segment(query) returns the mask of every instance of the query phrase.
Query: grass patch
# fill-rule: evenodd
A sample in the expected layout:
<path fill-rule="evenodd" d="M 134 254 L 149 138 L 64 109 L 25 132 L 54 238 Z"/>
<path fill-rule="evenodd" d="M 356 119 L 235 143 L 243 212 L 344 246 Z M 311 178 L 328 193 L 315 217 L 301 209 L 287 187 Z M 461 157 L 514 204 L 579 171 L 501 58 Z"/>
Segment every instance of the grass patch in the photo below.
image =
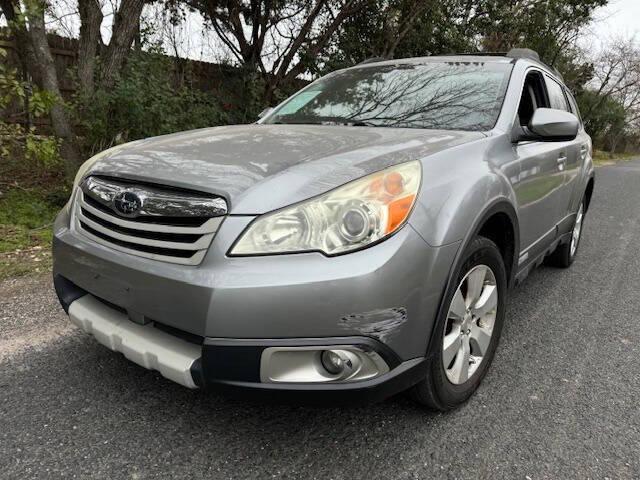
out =
<path fill-rule="evenodd" d="M 639 157 L 640 155 L 635 153 L 611 153 L 596 149 L 593 152 L 593 160 L 595 165 L 603 166 L 604 165 L 611 165 L 619 162 L 626 161 Z"/>
<path fill-rule="evenodd" d="M 57 213 L 67 201 L 70 191 L 69 180 L 65 178 L 63 166 L 55 148 L 57 141 L 51 137 L 38 137 L 38 144 L 35 150 L 30 142 L 33 136 L 19 135 L 20 131 L 15 131 L 9 138 L 8 148 L 0 152 L 0 279 L 50 270 L 51 262 L 50 246 L 52 237 L 52 225 Z"/>
<path fill-rule="evenodd" d="M 52 267 L 52 258 L 49 246 L 38 246 L 23 250 L 18 250 L 8 253 L 0 254 L 0 281 L 5 279 L 34 274 L 50 272 Z"/>
<path fill-rule="evenodd" d="M 15 184 L 10 184 L 9 188 L 0 190 L 0 279 L 16 276 L 47 271 L 51 269 L 51 260 L 50 247 L 52 236 L 52 226 L 56 215 L 66 201 L 67 193 L 64 188 L 55 186 L 47 188 L 40 186 L 25 188 Z"/>

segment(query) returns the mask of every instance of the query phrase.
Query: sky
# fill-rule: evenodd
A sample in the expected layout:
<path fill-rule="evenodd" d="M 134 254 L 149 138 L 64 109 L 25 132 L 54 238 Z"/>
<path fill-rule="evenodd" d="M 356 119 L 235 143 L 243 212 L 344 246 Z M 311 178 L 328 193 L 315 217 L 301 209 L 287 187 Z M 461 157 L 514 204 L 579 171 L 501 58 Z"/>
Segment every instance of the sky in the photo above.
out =
<path fill-rule="evenodd" d="M 612 38 L 622 36 L 627 38 L 635 35 L 640 42 L 640 0 L 612 0 L 609 5 L 602 7 L 595 12 L 595 20 L 587 37 L 587 41 L 594 41 L 601 44 Z"/>
<path fill-rule="evenodd" d="M 640 44 L 640 0 L 610 0 L 609 4 L 596 10 L 594 14 L 594 22 L 584 31 L 580 44 L 594 55 L 613 39 L 635 37 Z M 197 59 L 216 61 L 220 61 L 221 46 L 216 42 L 212 42 L 211 36 L 207 31 L 203 35 L 202 20 L 197 14 L 188 14 L 189 21 L 175 32 L 174 35 L 185 42 L 182 46 L 182 55 Z"/>
<path fill-rule="evenodd" d="M 584 31 L 580 44 L 593 54 L 597 54 L 604 46 L 612 40 L 622 37 L 627 38 L 637 36 L 636 40 L 640 43 L 640 0 L 610 0 L 609 4 L 596 10 L 594 14 L 594 22 Z M 187 21 L 184 25 L 177 29 L 173 33 L 177 40 L 184 42 L 179 50 L 181 55 L 205 61 L 220 61 L 220 56 L 222 52 L 221 45 L 211 38 L 210 32 L 203 31 L 202 20 L 198 14 L 190 13 Z M 105 21 L 105 33 L 110 33 L 109 27 Z M 156 22 L 158 14 L 162 9 L 156 9 Z"/>
<path fill-rule="evenodd" d="M 627 38 L 635 36 L 640 44 L 640 0 L 611 0 L 607 6 L 599 8 L 594 15 L 595 20 L 583 33 L 580 43 L 585 49 L 595 54 L 611 40 L 622 37 Z M 178 52 L 180 56 L 209 61 L 220 61 L 223 53 L 220 44 L 212 38 L 209 32 L 203 31 L 202 20 L 197 14 L 190 13 L 188 17 L 188 21 L 183 25 L 175 29 L 169 29 L 169 34 L 179 45 Z M 76 17 L 64 14 L 77 9 L 76 0 L 58 0 L 53 3 L 58 11 L 58 18 L 62 18 L 61 23 L 56 22 L 58 32 L 64 35 L 78 36 L 78 23 Z M 152 23 L 157 25 L 168 22 L 166 18 L 162 18 L 162 8 L 151 6 L 146 11 L 153 17 Z M 112 15 L 106 14 L 103 24 L 103 41 L 108 42 L 109 38 Z M 163 40 L 165 45 L 172 43 L 165 33 Z M 4 19 L 1 19 L 0 26 L 4 25 Z M 100 2 L 109 5 L 108 0 Z M 53 26 L 50 22 L 49 27 Z"/>

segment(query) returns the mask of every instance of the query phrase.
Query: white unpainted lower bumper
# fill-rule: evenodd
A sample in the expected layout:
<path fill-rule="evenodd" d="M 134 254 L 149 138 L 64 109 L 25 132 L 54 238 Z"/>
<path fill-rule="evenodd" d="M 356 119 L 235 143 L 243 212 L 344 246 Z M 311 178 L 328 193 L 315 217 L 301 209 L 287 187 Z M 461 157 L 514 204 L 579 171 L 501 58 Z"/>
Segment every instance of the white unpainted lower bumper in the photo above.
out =
<path fill-rule="evenodd" d="M 89 294 L 71 303 L 69 310 L 69 316 L 72 322 L 86 332 L 92 335 L 102 344 L 111 350 L 123 353 L 126 358 L 143 367 L 152 370 L 156 370 L 168 379 L 190 388 L 197 388 L 191 373 L 192 364 L 201 356 L 201 347 L 178 338 L 155 328 L 151 324 L 142 326 L 133 322 L 124 314 L 106 305 Z"/>

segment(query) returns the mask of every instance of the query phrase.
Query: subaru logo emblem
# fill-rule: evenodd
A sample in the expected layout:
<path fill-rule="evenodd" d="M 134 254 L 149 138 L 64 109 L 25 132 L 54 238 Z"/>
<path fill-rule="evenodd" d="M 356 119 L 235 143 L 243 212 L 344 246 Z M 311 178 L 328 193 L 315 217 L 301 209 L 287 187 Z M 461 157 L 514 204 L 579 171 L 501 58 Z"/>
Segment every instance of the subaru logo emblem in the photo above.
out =
<path fill-rule="evenodd" d="M 141 207 L 142 203 L 141 199 L 135 193 L 127 191 L 117 193 L 113 200 L 113 203 L 116 211 L 121 214 L 127 216 L 134 216 Z"/>

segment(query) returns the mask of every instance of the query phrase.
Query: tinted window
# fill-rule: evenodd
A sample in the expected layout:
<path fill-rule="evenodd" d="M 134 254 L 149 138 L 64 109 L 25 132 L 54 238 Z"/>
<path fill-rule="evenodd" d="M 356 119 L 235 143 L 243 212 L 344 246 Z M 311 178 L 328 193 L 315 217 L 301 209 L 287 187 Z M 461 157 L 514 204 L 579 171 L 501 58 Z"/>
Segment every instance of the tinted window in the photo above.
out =
<path fill-rule="evenodd" d="M 324 77 L 294 96 L 268 117 L 265 123 L 283 123 L 340 124 L 358 126 L 370 126 L 466 130 L 488 130 L 494 127 L 500 110 L 512 67 L 509 63 L 445 62 L 430 62 L 425 64 L 404 64 L 362 67 L 343 71 Z"/>
<path fill-rule="evenodd" d="M 565 97 L 563 89 L 560 84 L 556 82 L 548 77 L 546 77 L 546 81 L 550 104 L 551 108 L 567 111 L 569 111 L 569 106 Z"/>
<path fill-rule="evenodd" d="M 577 116 L 581 123 L 582 123 L 582 121 L 577 103 L 575 99 L 571 93 L 567 91 L 566 90 L 567 99 L 568 97 L 571 109 L 571 113 L 572 113 Z"/>
<path fill-rule="evenodd" d="M 528 74 L 525 80 L 525 82 L 518 111 L 518 115 L 520 120 L 520 125 L 525 126 L 529 124 L 534 112 L 538 108 L 547 108 L 548 106 L 546 98 L 543 76 L 536 71 Z"/>

